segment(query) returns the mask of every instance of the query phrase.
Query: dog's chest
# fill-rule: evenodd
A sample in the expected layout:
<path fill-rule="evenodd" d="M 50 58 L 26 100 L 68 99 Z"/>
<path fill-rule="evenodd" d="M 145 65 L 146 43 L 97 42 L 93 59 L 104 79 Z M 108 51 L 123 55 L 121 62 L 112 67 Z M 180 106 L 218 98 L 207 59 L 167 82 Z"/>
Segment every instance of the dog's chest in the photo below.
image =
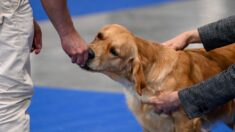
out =
<path fill-rule="evenodd" d="M 170 116 L 166 115 L 159 115 L 154 112 L 154 108 L 152 106 L 148 105 L 142 103 L 141 100 L 142 97 L 138 96 L 139 95 L 135 92 L 134 88 L 125 88 L 124 92 L 125 94 L 127 103 L 130 110 L 132 111 L 136 118 L 143 128 L 151 132 L 156 132 L 154 131 L 163 132 L 172 132 L 174 127 L 172 118 Z"/>

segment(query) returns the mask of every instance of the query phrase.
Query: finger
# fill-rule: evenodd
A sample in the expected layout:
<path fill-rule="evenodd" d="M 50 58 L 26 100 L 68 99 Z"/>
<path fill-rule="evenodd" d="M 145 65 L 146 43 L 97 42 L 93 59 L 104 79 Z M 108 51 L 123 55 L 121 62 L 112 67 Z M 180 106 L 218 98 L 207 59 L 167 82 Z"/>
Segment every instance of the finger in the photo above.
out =
<path fill-rule="evenodd" d="M 163 44 L 162 42 L 162 45 L 167 46 L 169 47 L 171 44 L 172 46 L 172 44 L 168 42 L 164 42 Z"/>
<path fill-rule="evenodd" d="M 163 111 L 160 109 L 157 108 L 153 111 L 158 114 L 162 114 Z"/>
<path fill-rule="evenodd" d="M 35 45 L 36 41 L 34 36 L 33 40 L 32 45 L 30 52 L 33 52 L 35 49 Z"/>
<path fill-rule="evenodd" d="M 77 63 L 82 67 L 84 67 L 86 64 L 86 62 L 88 58 L 88 54 L 87 50 L 84 50 L 82 54 L 83 55 L 80 55 L 82 59 L 81 58 L 80 62 Z"/>
<path fill-rule="evenodd" d="M 42 49 L 35 49 L 35 54 L 39 54 L 41 50 Z"/>
<path fill-rule="evenodd" d="M 170 40 L 169 40 L 162 42 L 163 45 L 167 45 L 170 44 Z"/>
<path fill-rule="evenodd" d="M 150 105 L 157 105 L 153 102 L 147 101 L 142 101 L 142 103 Z"/>
<path fill-rule="evenodd" d="M 85 66 L 87 58 L 86 57 L 86 52 L 84 52 L 81 57 L 80 66 L 83 67 Z"/>
<path fill-rule="evenodd" d="M 175 50 L 179 50 L 179 48 L 177 47 L 178 46 L 172 43 L 167 41 L 168 42 L 163 43 L 163 45 L 164 45 Z"/>
<path fill-rule="evenodd" d="M 143 100 L 141 100 L 142 102 L 146 104 L 155 105 L 157 103 L 155 101 L 156 97 L 150 97 L 150 98 Z"/>
<path fill-rule="evenodd" d="M 169 115 L 171 112 L 171 108 L 164 108 L 163 110 L 163 114 L 164 113 Z"/>
<path fill-rule="evenodd" d="M 83 60 L 83 56 L 79 55 L 77 55 L 76 65 L 77 63 L 80 67 L 82 64 Z"/>
<path fill-rule="evenodd" d="M 84 54 L 84 64 L 85 64 L 88 58 L 88 54 L 87 50 Z"/>
<path fill-rule="evenodd" d="M 35 46 L 35 54 L 39 54 L 41 50 L 41 43 L 37 44 Z"/>
<path fill-rule="evenodd" d="M 163 113 L 166 113 L 164 114 L 171 115 L 172 112 L 171 111 L 167 111 Z"/>
<path fill-rule="evenodd" d="M 42 37 L 40 32 L 36 34 L 38 35 L 35 36 L 36 41 L 35 46 L 35 53 L 38 54 L 40 53 L 42 46 Z"/>
<path fill-rule="evenodd" d="M 83 57 L 80 56 L 80 58 L 79 56 L 76 63 L 80 66 L 84 66 L 83 61 Z"/>
<path fill-rule="evenodd" d="M 30 52 L 32 53 L 35 49 L 33 44 Z"/>
<path fill-rule="evenodd" d="M 41 43 L 36 43 L 35 46 L 35 54 L 39 54 L 41 50 Z"/>
<path fill-rule="evenodd" d="M 31 50 L 32 53 L 34 50 L 35 54 L 41 53 L 40 52 L 40 51 L 42 47 L 42 35 L 41 30 L 39 25 L 34 21 L 34 33 L 33 42 Z"/>
<path fill-rule="evenodd" d="M 75 55 L 71 57 L 71 61 L 72 63 L 76 63 L 77 61 L 77 56 Z"/>
<path fill-rule="evenodd" d="M 161 101 L 158 97 L 154 96 L 155 97 L 150 97 L 149 99 L 149 103 L 153 103 L 157 105 L 162 103 L 161 102 Z"/>
<path fill-rule="evenodd" d="M 180 107 L 175 107 L 170 111 L 173 112 L 174 112 L 178 110 L 179 108 Z"/>

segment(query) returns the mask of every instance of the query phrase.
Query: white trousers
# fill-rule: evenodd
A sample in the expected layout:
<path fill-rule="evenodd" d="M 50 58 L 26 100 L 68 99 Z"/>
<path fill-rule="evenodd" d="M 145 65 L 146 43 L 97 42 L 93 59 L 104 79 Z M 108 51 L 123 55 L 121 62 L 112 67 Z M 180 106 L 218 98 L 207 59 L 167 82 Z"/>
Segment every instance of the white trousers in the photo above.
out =
<path fill-rule="evenodd" d="M 30 56 L 29 56 L 32 43 L 34 29 L 33 28 L 33 20 L 31 8 L 29 4 L 28 0 L 0 0 L 0 132 L 29 132 L 29 115 L 27 114 L 27 110 L 29 106 L 33 92 L 32 88 L 33 84 L 30 75 Z"/>

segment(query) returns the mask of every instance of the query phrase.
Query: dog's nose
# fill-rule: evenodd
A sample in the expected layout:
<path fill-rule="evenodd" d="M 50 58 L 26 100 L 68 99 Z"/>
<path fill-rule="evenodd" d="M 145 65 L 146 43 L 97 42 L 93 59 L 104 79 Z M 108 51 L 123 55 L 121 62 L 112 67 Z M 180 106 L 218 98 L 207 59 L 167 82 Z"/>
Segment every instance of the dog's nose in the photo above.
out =
<path fill-rule="evenodd" d="M 88 59 L 90 60 L 95 58 L 95 54 L 93 50 L 90 48 L 88 50 Z"/>

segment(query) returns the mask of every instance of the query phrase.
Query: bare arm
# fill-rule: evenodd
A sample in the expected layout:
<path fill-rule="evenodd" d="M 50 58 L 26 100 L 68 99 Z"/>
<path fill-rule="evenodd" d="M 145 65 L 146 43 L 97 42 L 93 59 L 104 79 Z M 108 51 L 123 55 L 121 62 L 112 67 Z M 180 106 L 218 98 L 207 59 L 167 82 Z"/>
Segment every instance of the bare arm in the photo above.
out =
<path fill-rule="evenodd" d="M 74 27 L 72 20 L 67 7 L 67 3 L 66 0 L 41 0 L 42 3 L 44 8 L 48 15 L 51 21 L 58 33 L 60 37 L 62 46 L 64 50 L 71 58 L 73 63 L 76 63 L 80 65 L 84 65 L 87 58 L 87 46 L 85 42 L 81 36 L 79 34 Z"/>

